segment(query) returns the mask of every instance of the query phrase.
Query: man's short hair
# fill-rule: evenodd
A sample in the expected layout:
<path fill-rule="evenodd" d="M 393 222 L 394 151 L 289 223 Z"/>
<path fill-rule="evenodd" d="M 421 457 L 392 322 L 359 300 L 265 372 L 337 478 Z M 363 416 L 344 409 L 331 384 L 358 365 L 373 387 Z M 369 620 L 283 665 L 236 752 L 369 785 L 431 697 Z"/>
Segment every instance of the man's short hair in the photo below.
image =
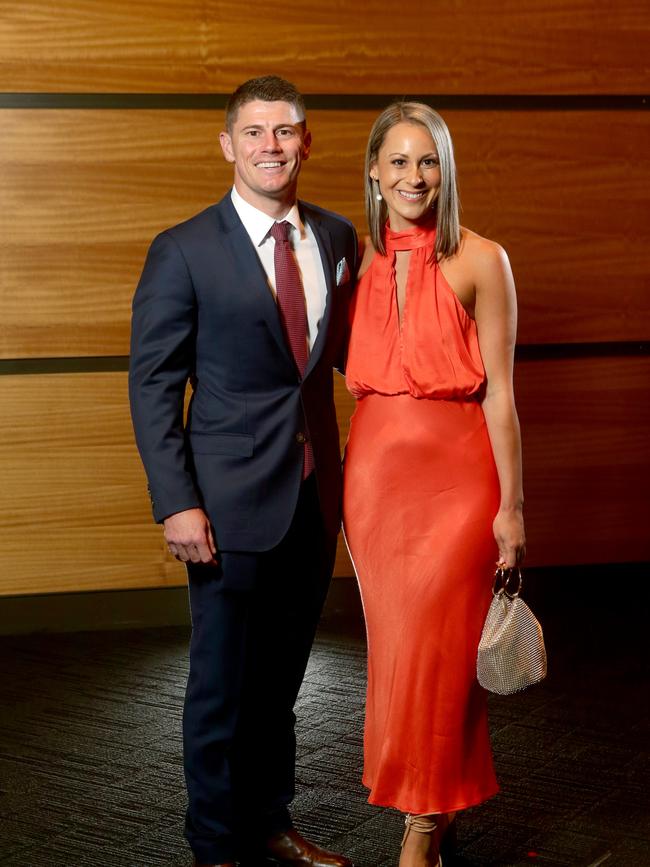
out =
<path fill-rule="evenodd" d="M 292 83 L 278 76 L 270 75 L 250 79 L 236 89 L 229 98 L 226 107 L 226 129 L 231 132 L 240 108 L 249 102 L 259 100 L 268 102 L 283 101 L 294 106 L 300 120 L 304 122 L 305 118 L 305 105 L 303 97 Z"/>

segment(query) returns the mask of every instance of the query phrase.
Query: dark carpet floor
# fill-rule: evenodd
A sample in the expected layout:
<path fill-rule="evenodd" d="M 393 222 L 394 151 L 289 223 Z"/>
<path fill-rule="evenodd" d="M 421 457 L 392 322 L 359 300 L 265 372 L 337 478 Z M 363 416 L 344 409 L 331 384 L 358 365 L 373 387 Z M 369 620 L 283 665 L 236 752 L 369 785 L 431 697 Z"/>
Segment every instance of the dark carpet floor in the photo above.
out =
<path fill-rule="evenodd" d="M 3 867 L 85 865 L 136 867 L 192 864 L 181 833 L 184 804 L 180 735 L 181 707 L 187 668 L 187 629 L 168 629 L 0 638 L 0 862 Z M 611 576 L 569 592 L 561 581 L 532 595 L 546 631 L 550 669 L 548 681 L 514 697 L 491 697 L 491 724 L 501 795 L 461 815 L 457 865 L 543 865 L 549 867 L 643 867 L 650 864 L 648 691 L 644 662 L 647 657 L 647 615 L 635 589 Z M 352 857 L 357 867 L 395 867 L 402 824 L 398 813 L 368 805 L 360 781 L 365 663 L 363 634 L 356 613 L 343 625 L 326 621 L 319 634 L 299 702 L 298 794 L 293 809 L 295 822 L 305 834 Z"/>

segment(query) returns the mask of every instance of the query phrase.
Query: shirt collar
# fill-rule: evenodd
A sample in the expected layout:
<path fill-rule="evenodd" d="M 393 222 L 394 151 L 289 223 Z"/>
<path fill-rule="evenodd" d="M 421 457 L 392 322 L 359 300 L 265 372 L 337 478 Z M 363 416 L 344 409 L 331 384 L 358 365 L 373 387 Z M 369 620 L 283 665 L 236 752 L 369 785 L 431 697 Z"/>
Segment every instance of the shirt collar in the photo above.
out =
<path fill-rule="evenodd" d="M 253 206 L 242 198 L 234 186 L 231 192 L 231 199 L 234 207 L 254 245 L 258 248 L 264 242 L 276 220 Z M 300 238 L 305 238 L 305 228 L 301 219 L 297 201 L 280 221 L 285 220 L 297 229 Z"/>

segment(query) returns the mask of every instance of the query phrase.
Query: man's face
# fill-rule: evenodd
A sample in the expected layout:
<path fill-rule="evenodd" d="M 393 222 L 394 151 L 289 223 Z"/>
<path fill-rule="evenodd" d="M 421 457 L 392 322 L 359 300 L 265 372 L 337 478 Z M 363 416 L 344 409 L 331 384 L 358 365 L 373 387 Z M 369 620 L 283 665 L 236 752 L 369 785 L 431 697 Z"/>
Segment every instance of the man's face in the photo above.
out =
<path fill-rule="evenodd" d="M 293 105 L 283 101 L 270 102 L 255 100 L 241 106 L 231 131 L 220 133 L 220 142 L 226 160 L 234 164 L 235 172 L 235 186 L 238 192 L 249 204 L 275 216 L 278 204 L 290 206 L 295 201 L 298 177 L 303 160 L 308 159 L 311 137 Z"/>

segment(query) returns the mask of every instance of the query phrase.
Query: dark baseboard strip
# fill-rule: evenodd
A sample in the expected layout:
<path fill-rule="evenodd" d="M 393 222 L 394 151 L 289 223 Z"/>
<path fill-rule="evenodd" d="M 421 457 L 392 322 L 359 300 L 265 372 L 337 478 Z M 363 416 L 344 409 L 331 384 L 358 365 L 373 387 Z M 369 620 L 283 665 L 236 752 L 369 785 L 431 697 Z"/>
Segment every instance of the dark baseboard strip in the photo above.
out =
<path fill-rule="evenodd" d="M 0 635 L 115 630 L 171 626 L 190 626 L 187 587 L 180 587 L 0 597 Z M 524 570 L 524 595 L 539 616 L 553 613 L 561 596 L 562 605 L 583 613 L 585 609 L 610 606 L 612 581 L 641 597 L 650 563 L 598 564 L 572 566 L 532 567 Z M 364 632 L 362 607 L 356 580 L 352 577 L 333 578 L 321 620 L 323 629 Z"/>
<path fill-rule="evenodd" d="M 78 357 L 6 359 L 0 359 L 0 375 L 59 374 L 112 372 L 124 372 L 128 370 L 129 360 L 128 356 L 84 356 Z M 516 360 L 556 360 L 576 358 L 647 356 L 650 352 L 650 341 L 612 341 L 614 342 L 522 344 L 516 347 Z"/>
<path fill-rule="evenodd" d="M 150 627 L 190 625 L 186 587 L 137 590 L 122 590 L 80 593 L 69 593 L 6 597 L 0 598 L 0 635 L 112 630 Z"/>
<path fill-rule="evenodd" d="M 191 625 L 187 586 L 158 588 L 96 591 L 0 597 L 0 635 L 116 630 Z M 350 626 L 362 628 L 362 609 L 356 581 L 350 577 L 332 579 L 322 618 L 323 625 L 331 629 Z"/>
<path fill-rule="evenodd" d="M 612 111 L 621 110 L 646 110 L 650 104 L 648 95 L 644 94 L 310 94 L 304 96 L 309 110 L 347 110 L 351 111 L 372 110 L 379 111 L 395 100 L 410 99 L 424 102 L 442 110 L 577 111 L 586 110 Z M 106 109 L 203 110 L 224 110 L 229 94 L 219 93 L 64 93 L 0 92 L 0 109 L 72 109 L 87 110 Z"/>

